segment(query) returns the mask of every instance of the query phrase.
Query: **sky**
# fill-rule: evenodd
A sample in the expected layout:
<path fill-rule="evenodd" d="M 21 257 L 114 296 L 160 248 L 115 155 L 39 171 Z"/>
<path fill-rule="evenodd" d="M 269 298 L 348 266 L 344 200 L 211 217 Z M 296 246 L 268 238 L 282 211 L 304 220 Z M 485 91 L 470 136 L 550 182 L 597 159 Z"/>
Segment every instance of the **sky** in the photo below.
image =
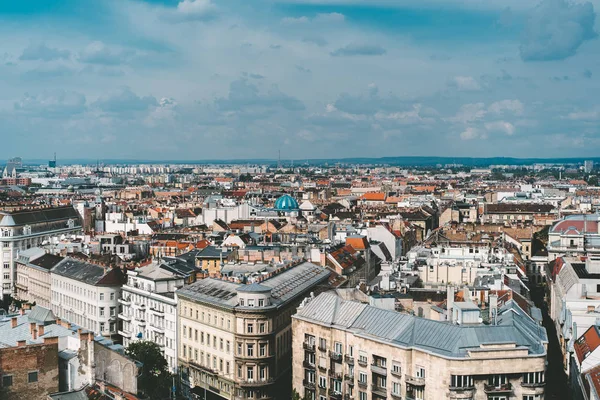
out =
<path fill-rule="evenodd" d="M 408 156 L 531 157 L 588 157 L 600 155 L 600 22 L 596 16 L 600 0 L 181 0 L 24 0 L 0 2 L 0 138 L 0 158 L 19 156 L 28 159 L 58 158 L 183 160 L 277 158 L 279 150 L 283 159 Z"/>

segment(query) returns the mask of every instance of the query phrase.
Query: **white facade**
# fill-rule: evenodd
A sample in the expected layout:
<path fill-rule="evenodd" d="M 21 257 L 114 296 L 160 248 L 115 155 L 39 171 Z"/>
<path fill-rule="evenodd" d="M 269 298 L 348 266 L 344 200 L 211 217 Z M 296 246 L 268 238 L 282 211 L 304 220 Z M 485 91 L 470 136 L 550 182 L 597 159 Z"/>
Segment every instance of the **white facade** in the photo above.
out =
<path fill-rule="evenodd" d="M 15 293 L 14 287 L 17 277 L 16 261 L 21 251 L 55 241 L 67 235 L 74 234 L 81 232 L 81 225 L 77 211 L 71 207 L 62 207 L 62 208 L 31 210 L 15 212 L 0 212 L 0 264 L 2 272 L 0 274 L 0 296 Z"/>
<path fill-rule="evenodd" d="M 51 270 L 51 289 L 52 295 L 51 308 L 56 316 L 75 324 L 83 328 L 104 336 L 117 335 L 117 327 L 118 301 L 121 289 L 121 285 L 107 286 L 87 283 L 81 280 L 55 273 L 56 268 L 70 259 L 65 259 Z M 99 265 L 94 267 L 102 269 Z"/>
<path fill-rule="evenodd" d="M 161 268 L 157 264 L 132 271 L 128 271 L 128 282 L 122 289 L 122 295 L 119 300 L 120 306 L 120 311 L 118 316 L 122 323 L 119 333 L 123 338 L 123 344 L 126 348 L 132 341 L 141 340 L 149 340 L 158 344 L 161 348 L 171 371 L 176 373 L 177 365 L 177 302 L 174 292 L 185 284 L 183 278 Z"/>

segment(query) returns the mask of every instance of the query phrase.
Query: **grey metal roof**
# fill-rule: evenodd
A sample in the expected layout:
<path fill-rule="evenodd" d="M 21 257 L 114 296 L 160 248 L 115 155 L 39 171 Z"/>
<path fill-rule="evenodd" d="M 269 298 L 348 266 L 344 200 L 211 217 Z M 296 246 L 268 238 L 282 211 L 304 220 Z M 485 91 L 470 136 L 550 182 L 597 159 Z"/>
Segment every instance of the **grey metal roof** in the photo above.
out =
<path fill-rule="evenodd" d="M 72 219 L 78 223 L 79 219 L 79 214 L 73 207 L 69 206 L 65 207 L 60 207 L 43 209 L 15 211 L 9 212 L 6 211 L 0 212 L 0 226 L 20 226 L 24 225 L 65 220 Z"/>
<path fill-rule="evenodd" d="M 467 357 L 467 350 L 480 348 L 481 344 L 504 343 L 514 343 L 519 347 L 526 347 L 530 354 L 545 354 L 544 344 L 548 341 L 546 330 L 534 321 L 512 300 L 507 302 L 499 311 L 498 325 L 454 325 L 444 322 L 425 319 L 389 310 L 381 309 L 351 300 L 343 300 L 331 291 L 320 295 L 302 308 L 292 317 L 350 332 L 357 336 L 368 339 L 382 341 L 405 348 L 416 348 L 452 358 L 460 358 Z"/>
<path fill-rule="evenodd" d="M 262 293 L 271 292 L 272 288 L 262 285 L 258 283 L 254 283 L 247 285 L 243 285 L 237 289 L 238 292 L 255 293 Z"/>
<path fill-rule="evenodd" d="M 95 285 L 102 279 L 105 274 L 105 270 L 103 267 L 80 260 L 68 257 L 67 257 L 52 268 L 51 273 L 70 278 L 91 285 Z"/>
<path fill-rule="evenodd" d="M 271 301 L 272 305 L 277 306 L 281 305 L 323 282 L 327 280 L 331 271 L 308 262 L 304 263 L 291 267 L 270 278 L 260 282 L 260 286 L 267 288 L 271 291 Z M 247 285 L 212 278 L 208 278 L 196 282 L 190 285 L 185 286 L 177 291 L 178 296 L 190 299 L 196 301 L 212 303 L 218 306 L 232 308 L 238 305 L 237 291 Z"/>
<path fill-rule="evenodd" d="M 35 322 L 39 324 L 43 324 L 45 325 L 49 323 L 54 323 L 56 320 L 56 318 L 52 311 L 46 308 L 39 306 L 34 306 L 31 311 L 27 314 L 30 322 Z"/>

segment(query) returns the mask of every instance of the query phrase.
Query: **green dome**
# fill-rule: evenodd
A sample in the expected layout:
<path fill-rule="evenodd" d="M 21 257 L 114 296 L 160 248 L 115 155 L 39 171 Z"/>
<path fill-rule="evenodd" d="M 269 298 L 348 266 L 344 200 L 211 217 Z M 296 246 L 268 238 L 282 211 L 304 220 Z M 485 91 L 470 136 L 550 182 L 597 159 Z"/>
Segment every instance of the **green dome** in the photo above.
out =
<path fill-rule="evenodd" d="M 298 210 L 299 208 L 298 202 L 291 196 L 286 194 L 278 198 L 275 203 L 274 208 L 279 211 L 289 211 Z"/>

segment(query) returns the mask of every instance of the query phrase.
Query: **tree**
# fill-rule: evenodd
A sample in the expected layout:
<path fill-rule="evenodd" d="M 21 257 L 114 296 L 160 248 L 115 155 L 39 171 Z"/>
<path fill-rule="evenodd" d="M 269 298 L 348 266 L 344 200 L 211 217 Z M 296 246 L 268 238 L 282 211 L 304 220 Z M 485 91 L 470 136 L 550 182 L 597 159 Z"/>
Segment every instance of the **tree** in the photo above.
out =
<path fill-rule="evenodd" d="M 168 364 L 164 357 L 160 348 L 156 343 L 148 341 L 135 341 L 130 344 L 125 351 L 127 356 L 143 364 L 141 369 L 141 373 L 138 380 L 138 389 L 151 399 L 163 399 L 168 397 L 172 382 L 172 376 L 169 372 L 168 368 Z"/>

